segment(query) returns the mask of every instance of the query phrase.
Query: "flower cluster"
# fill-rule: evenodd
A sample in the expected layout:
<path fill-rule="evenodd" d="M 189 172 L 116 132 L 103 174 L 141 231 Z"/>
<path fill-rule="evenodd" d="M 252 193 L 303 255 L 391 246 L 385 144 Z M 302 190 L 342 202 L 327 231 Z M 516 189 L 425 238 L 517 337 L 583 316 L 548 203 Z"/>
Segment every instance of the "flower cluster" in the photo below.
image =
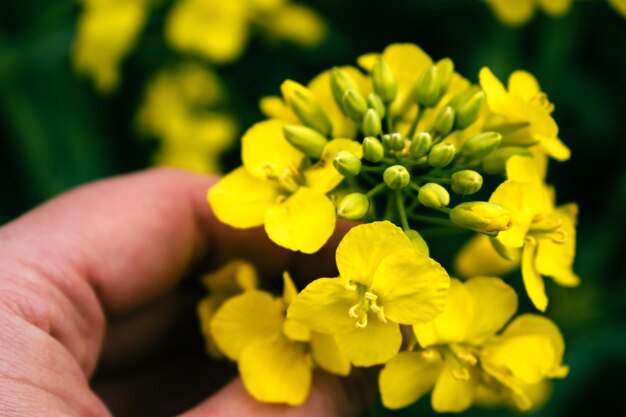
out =
<path fill-rule="evenodd" d="M 556 206 L 554 190 L 545 183 L 549 158 L 564 162 L 571 153 L 558 137 L 558 127 L 551 115 L 554 107 L 531 74 L 516 70 L 504 86 L 487 67 L 480 71 L 478 85 L 457 74 L 449 57 L 435 62 L 415 44 L 393 44 L 380 53 L 366 54 L 357 60 L 362 70 L 345 65 L 324 72 L 305 85 L 287 79 L 281 87 L 282 97 L 265 97 L 260 104 L 268 119 L 252 126 L 242 137 L 243 166 L 230 173 L 208 191 L 208 200 L 218 220 L 237 228 L 264 227 L 270 239 L 280 246 L 305 253 L 316 253 L 333 234 L 337 218 L 362 221 L 345 235 L 336 250 L 338 276 L 315 279 L 299 293 L 287 276 L 282 300 L 257 289 L 248 289 L 202 317 L 204 331 L 224 354 L 238 363 L 244 385 L 258 401 L 301 404 L 307 396 L 313 366 L 343 376 L 354 366 L 384 365 L 378 381 L 383 404 L 391 409 L 407 406 L 432 390 L 432 407 L 439 412 L 459 412 L 475 403 L 510 404 L 524 411 L 537 404 L 548 379 L 565 377 L 569 368 L 563 365 L 564 340 L 553 321 L 537 313 L 516 315 L 518 294 L 499 277 L 520 267 L 527 295 L 538 310 L 546 311 L 548 301 L 543 276 L 550 276 L 558 285 L 575 286 L 580 281 L 572 269 L 575 252 L 576 204 Z M 425 237 L 448 234 L 459 230 L 473 234 L 456 259 L 457 272 L 465 281 L 455 279 L 432 257 Z"/>

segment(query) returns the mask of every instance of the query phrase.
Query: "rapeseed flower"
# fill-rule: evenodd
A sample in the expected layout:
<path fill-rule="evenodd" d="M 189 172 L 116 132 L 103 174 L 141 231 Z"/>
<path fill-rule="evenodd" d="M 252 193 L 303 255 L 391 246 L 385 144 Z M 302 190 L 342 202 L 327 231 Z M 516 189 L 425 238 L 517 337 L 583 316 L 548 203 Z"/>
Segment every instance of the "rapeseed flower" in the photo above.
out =
<path fill-rule="evenodd" d="M 336 259 L 340 276 L 336 278 L 320 278 L 309 284 L 296 298 L 288 310 L 288 317 L 303 324 L 317 332 L 336 336 L 340 349 L 355 366 L 369 366 L 385 363 L 397 353 L 402 343 L 400 324 L 415 324 L 430 321 L 443 310 L 449 285 L 449 278 L 445 270 L 437 263 L 417 250 L 401 229 L 388 222 L 376 222 L 354 227 L 344 237 L 337 248 Z"/>
<path fill-rule="evenodd" d="M 400 353 L 386 364 L 380 375 L 379 384 L 383 404 L 389 408 L 401 408 L 414 402 L 432 390 L 431 403 L 436 412 L 459 412 L 469 408 L 483 390 L 502 401 L 512 399 L 520 409 L 525 410 L 532 406 L 531 398 L 528 394 L 528 385 L 540 384 L 547 378 L 561 378 L 567 374 L 567 367 L 562 365 L 564 342 L 558 329 L 549 319 L 536 315 L 523 315 L 513 320 L 501 333 L 497 334 L 511 318 L 517 309 L 517 296 L 514 290 L 498 278 L 478 277 L 463 283 L 455 279 L 451 280 L 450 292 L 444 311 L 431 322 L 413 326 L 415 341 L 409 351 Z"/>
<path fill-rule="evenodd" d="M 219 349 L 229 358 L 237 362 L 240 375 L 248 392 L 258 401 L 272 403 L 284 403 L 295 406 L 304 403 L 310 390 L 314 366 L 319 366 L 329 372 L 339 375 L 348 375 L 351 366 L 340 351 L 334 337 L 313 332 L 307 328 L 285 317 L 285 312 L 296 296 L 297 291 L 288 274 L 285 273 L 283 297 L 277 298 L 266 292 L 257 290 L 249 290 L 224 302 L 212 318 L 210 324 L 211 333 Z"/>

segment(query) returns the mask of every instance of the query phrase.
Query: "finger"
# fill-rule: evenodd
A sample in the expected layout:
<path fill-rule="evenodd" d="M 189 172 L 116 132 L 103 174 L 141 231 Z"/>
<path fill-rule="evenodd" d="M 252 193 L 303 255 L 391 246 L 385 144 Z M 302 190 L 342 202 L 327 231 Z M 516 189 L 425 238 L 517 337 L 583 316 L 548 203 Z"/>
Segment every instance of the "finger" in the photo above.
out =
<path fill-rule="evenodd" d="M 219 417 L 242 416 L 269 417 L 314 417 L 319 416 L 332 417 L 336 416 L 349 417 L 359 415 L 368 405 L 374 397 L 375 387 L 370 378 L 360 373 L 348 378 L 338 378 L 320 371 L 314 374 L 314 382 L 307 400 L 301 406 L 295 407 L 286 405 L 268 404 L 260 403 L 248 394 L 239 378 L 234 380 L 209 399 L 180 416 L 181 417 Z"/>

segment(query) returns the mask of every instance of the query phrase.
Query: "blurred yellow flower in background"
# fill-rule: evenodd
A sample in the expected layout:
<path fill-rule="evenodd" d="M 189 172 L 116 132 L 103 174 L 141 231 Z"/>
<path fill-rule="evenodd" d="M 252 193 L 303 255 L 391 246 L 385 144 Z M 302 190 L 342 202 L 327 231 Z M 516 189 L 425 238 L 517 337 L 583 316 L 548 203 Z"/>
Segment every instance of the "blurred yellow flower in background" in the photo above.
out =
<path fill-rule="evenodd" d="M 134 46 L 138 36 L 145 23 L 148 12 L 149 0 L 81 0 L 84 6 L 78 22 L 77 35 L 73 50 L 73 59 L 76 70 L 92 78 L 95 85 L 100 92 L 109 92 L 117 87 L 119 80 L 119 67 L 122 60 Z"/>
<path fill-rule="evenodd" d="M 303 6 L 289 4 L 286 0 L 233 0 L 229 1 L 213 0 L 178 0 L 172 10 L 166 23 L 166 38 L 173 48 L 184 52 L 195 53 L 213 62 L 222 63 L 233 61 L 241 55 L 254 24 L 277 37 L 289 40 L 304 46 L 310 46 L 319 43 L 325 35 L 325 26 L 318 15 L 311 10 Z"/>
<path fill-rule="evenodd" d="M 231 116 L 212 109 L 223 101 L 224 93 L 220 80 L 214 72 L 198 64 L 187 63 L 175 68 L 165 70 L 156 75 L 149 84 L 137 118 L 139 128 L 143 133 L 160 139 L 161 143 L 155 157 L 155 164 L 176 167 L 204 173 L 214 173 L 219 171 L 219 156 L 233 141 L 237 130 L 235 122 Z"/>

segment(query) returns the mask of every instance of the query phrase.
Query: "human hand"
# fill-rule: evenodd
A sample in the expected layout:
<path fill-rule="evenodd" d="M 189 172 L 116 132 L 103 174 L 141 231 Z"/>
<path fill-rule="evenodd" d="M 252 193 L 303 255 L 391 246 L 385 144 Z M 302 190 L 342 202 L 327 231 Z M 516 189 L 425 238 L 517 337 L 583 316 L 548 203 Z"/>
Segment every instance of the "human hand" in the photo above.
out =
<path fill-rule="evenodd" d="M 37 208 L 0 229 L 0 416 L 110 416 L 112 411 L 117 415 L 169 415 L 197 403 L 183 414 L 187 417 L 210 416 L 356 416 L 366 404 L 370 392 L 360 379 L 342 380 L 320 372 L 315 375 L 313 387 L 307 402 L 298 408 L 258 403 L 249 396 L 238 378 L 198 405 L 199 395 L 206 396 L 210 389 L 205 381 L 213 380 L 217 365 L 213 364 L 179 366 L 156 354 L 156 342 L 168 341 L 170 346 L 182 339 L 170 337 L 179 323 L 175 317 L 182 311 L 192 313 L 196 306 L 176 290 L 186 273 L 217 265 L 234 256 L 251 260 L 267 276 L 279 276 L 284 269 L 330 273 L 334 267 L 331 262 L 322 263 L 320 259 L 332 260 L 336 239 L 324 248 L 318 256 L 300 257 L 272 245 L 261 231 L 237 231 L 220 224 L 212 215 L 205 201 L 206 191 L 215 180 L 174 170 L 155 170 L 90 184 L 65 194 Z M 96 369 L 119 368 L 151 355 L 155 363 L 149 363 L 149 372 L 130 381 L 107 381 L 90 388 L 89 379 Z"/>

